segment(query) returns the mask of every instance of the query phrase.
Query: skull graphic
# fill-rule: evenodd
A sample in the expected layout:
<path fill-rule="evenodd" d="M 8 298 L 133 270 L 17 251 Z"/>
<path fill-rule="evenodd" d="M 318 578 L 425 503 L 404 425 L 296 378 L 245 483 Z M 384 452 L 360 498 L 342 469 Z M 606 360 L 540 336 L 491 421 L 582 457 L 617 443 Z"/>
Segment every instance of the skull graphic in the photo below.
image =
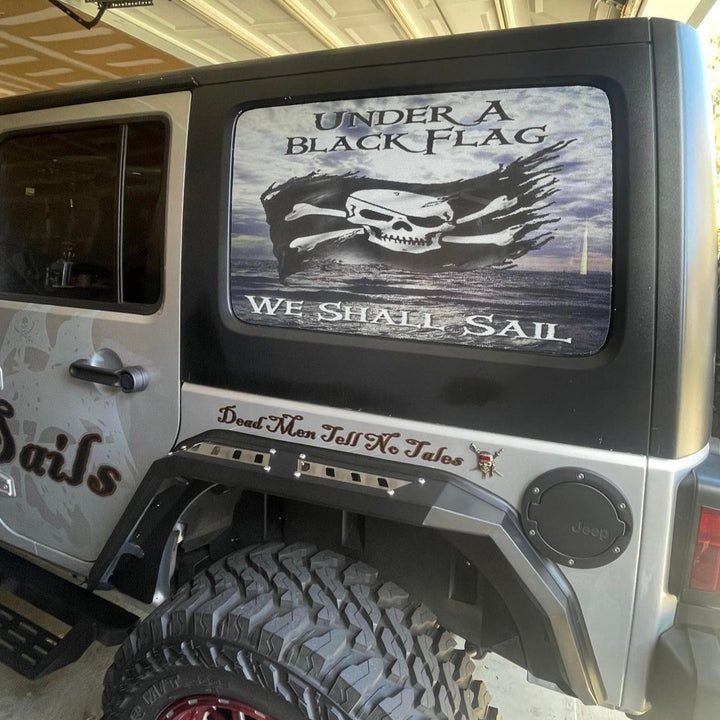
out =
<path fill-rule="evenodd" d="M 480 210 L 456 219 L 451 205 L 442 198 L 405 191 L 385 189 L 369 189 L 355 191 L 346 198 L 345 209 L 320 207 L 304 202 L 296 202 L 284 219 L 290 223 L 308 216 L 322 216 L 344 218 L 353 227 L 297 237 L 290 242 L 289 247 L 300 252 L 309 252 L 322 243 L 361 235 L 370 242 L 394 252 L 420 254 L 439 249 L 446 243 L 461 245 L 508 245 L 514 241 L 516 228 L 511 226 L 498 232 L 473 235 L 447 235 L 465 224 L 494 213 L 503 212 L 517 205 L 517 199 L 503 195 L 490 200 Z"/>
<path fill-rule="evenodd" d="M 496 469 L 494 464 L 496 459 L 503 451 L 503 448 L 493 453 L 487 450 L 482 450 L 479 446 L 472 442 L 470 446 L 477 458 L 477 466 L 475 469 L 479 470 L 483 479 L 497 475 L 502 478 L 504 476 Z"/>
<path fill-rule="evenodd" d="M 362 226 L 366 230 L 369 241 L 392 251 L 417 254 L 439 249 L 442 235 L 455 227 L 452 208 L 448 203 L 440 198 L 405 191 L 382 189 L 359 190 L 348 196 L 346 203 L 347 219 L 349 223 Z"/>

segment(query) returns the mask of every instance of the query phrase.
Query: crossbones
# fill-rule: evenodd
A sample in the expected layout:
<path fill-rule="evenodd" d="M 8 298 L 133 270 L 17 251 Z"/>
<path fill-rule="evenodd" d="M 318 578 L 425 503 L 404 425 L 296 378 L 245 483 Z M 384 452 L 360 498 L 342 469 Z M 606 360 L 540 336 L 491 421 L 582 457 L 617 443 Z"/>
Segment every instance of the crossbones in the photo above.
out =
<path fill-rule="evenodd" d="M 296 238 L 290 243 L 290 247 L 301 252 L 310 251 L 323 242 L 365 234 L 369 241 L 391 251 L 418 254 L 440 249 L 441 244 L 492 245 L 504 246 L 512 243 L 517 228 L 510 228 L 494 234 L 461 236 L 448 234 L 459 226 L 481 218 L 492 213 L 509 209 L 517 204 L 517 199 L 503 195 L 495 198 L 479 211 L 455 219 L 453 209 L 447 201 L 438 197 L 397 190 L 381 189 L 358 190 L 348 196 L 344 210 L 318 207 L 307 203 L 297 203 L 284 219 L 288 222 L 312 215 L 340 217 L 355 227 Z"/>

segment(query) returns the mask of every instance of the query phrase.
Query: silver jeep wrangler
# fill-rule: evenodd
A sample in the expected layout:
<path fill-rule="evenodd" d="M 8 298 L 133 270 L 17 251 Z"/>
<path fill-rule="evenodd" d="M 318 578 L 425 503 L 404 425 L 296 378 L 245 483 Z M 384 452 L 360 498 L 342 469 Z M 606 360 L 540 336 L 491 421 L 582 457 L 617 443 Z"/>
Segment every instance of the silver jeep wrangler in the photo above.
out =
<path fill-rule="evenodd" d="M 105 678 L 106 720 L 189 720 L 193 719 L 420 720 L 496 718 L 483 682 L 473 678 L 473 657 L 492 650 L 580 701 L 653 718 L 713 719 L 720 696 L 720 459 L 712 441 L 717 257 L 713 221 L 712 147 L 698 42 L 692 30 L 668 21 L 627 20 L 473 35 L 259 61 L 1 100 L 0 105 L 0 573 L 2 587 L 64 621 L 71 629 L 60 638 L 11 607 L 0 608 L 0 659 L 28 677 L 40 677 L 77 658 L 94 639 L 121 646 Z M 108 588 L 157 607 L 142 619 L 93 592 Z"/>

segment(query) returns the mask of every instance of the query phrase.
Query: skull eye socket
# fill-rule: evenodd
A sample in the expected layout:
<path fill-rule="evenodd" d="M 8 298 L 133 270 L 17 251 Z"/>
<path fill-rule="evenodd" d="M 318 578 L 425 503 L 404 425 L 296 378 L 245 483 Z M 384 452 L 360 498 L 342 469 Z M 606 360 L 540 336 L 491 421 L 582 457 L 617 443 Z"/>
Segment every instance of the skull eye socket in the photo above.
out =
<path fill-rule="evenodd" d="M 427 228 L 431 228 L 440 226 L 446 223 L 447 219 L 441 216 L 420 217 L 408 216 L 408 218 L 415 226 Z"/>
<path fill-rule="evenodd" d="M 360 210 L 359 216 L 365 219 L 371 220 L 382 221 L 387 221 L 391 220 L 394 216 L 383 213 L 375 211 L 370 209 L 365 208 Z"/>

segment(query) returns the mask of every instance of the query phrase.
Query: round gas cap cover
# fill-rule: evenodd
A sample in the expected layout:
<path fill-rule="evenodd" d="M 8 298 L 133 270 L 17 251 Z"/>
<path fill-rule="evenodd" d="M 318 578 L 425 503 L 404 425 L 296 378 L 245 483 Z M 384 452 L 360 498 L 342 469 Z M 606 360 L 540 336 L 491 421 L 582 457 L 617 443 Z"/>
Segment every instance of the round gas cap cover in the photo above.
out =
<path fill-rule="evenodd" d="M 619 557 L 628 545 L 632 531 L 632 517 L 627 500 L 610 481 L 592 472 L 577 468 L 558 468 L 545 473 L 536 479 L 525 491 L 522 506 L 522 523 L 531 544 L 542 554 L 564 565 L 581 568 L 599 567 Z"/>

